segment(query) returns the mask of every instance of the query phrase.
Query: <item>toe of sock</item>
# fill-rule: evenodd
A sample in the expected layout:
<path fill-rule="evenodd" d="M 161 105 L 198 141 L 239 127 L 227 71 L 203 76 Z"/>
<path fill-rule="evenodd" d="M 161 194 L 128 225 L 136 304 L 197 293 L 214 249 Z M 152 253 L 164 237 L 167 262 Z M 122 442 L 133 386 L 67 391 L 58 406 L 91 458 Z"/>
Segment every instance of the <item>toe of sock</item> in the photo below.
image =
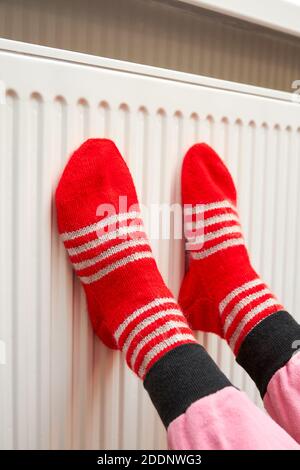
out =
<path fill-rule="evenodd" d="M 111 167 L 117 165 L 121 167 L 125 164 L 115 144 L 111 141 L 107 139 L 88 139 L 77 149 L 72 153 L 60 178 L 56 191 L 56 204 L 62 204 L 69 200 L 77 199 L 79 195 L 84 194 L 88 191 L 94 190 L 101 191 L 101 188 L 105 189 L 105 179 Z"/>
<path fill-rule="evenodd" d="M 199 143 L 191 147 L 186 154 L 184 158 L 182 170 L 182 196 L 184 204 L 191 204 L 208 203 L 226 199 L 236 205 L 236 191 L 234 183 L 230 174 L 224 163 L 215 151 L 211 147 L 204 143 Z"/>
<path fill-rule="evenodd" d="M 120 212 L 120 196 L 125 197 L 124 203 L 126 207 L 122 211 L 137 203 L 137 198 L 133 182 L 127 166 L 115 144 L 110 139 L 88 139 L 72 154 L 63 172 L 56 190 L 55 199 L 57 210 L 57 219 L 60 232 L 74 230 L 99 219 L 101 215 L 99 207 L 109 206 L 105 215 L 110 211 L 115 212 Z"/>

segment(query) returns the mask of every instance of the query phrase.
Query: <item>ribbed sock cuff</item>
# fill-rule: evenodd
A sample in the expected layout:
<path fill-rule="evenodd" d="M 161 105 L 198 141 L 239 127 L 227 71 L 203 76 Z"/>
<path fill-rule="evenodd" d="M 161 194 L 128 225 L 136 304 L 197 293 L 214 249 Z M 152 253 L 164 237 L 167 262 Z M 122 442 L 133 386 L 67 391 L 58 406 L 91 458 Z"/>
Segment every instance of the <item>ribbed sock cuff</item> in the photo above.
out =
<path fill-rule="evenodd" d="M 203 347 L 197 344 L 185 344 L 173 349 L 167 353 L 159 360 L 155 363 L 146 376 L 144 382 L 144 386 L 147 391 L 166 428 L 176 418 L 186 411 L 187 408 L 196 401 L 204 397 L 231 385 L 230 381 L 227 379 L 207 353 Z"/>
<path fill-rule="evenodd" d="M 279 311 L 267 317 L 256 326 L 246 337 L 239 350 L 236 360 L 247 372 L 254 381 L 258 388 L 263 399 L 266 392 L 269 382 L 275 373 L 286 364 L 295 352 L 293 345 L 295 341 L 300 340 L 300 326 L 288 312 L 284 311 Z"/>

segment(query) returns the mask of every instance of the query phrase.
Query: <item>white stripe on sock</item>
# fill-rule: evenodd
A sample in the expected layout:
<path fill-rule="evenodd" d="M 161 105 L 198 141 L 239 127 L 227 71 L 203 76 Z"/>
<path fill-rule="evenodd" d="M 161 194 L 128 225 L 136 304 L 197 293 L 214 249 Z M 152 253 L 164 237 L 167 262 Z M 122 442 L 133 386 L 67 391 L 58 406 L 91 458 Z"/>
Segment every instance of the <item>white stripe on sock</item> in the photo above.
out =
<path fill-rule="evenodd" d="M 184 328 L 187 329 L 189 328 L 187 324 L 182 321 L 172 321 L 172 320 L 167 322 L 163 325 L 159 327 L 155 330 L 147 335 L 143 340 L 138 343 L 130 359 L 130 366 L 134 371 L 135 365 L 136 360 L 138 356 L 138 355 L 144 346 L 158 336 L 168 332 L 169 331 L 173 329 L 176 329 L 176 334 L 181 335 L 179 334 L 184 334 L 180 332 L 180 328 Z"/>
<path fill-rule="evenodd" d="M 121 227 L 114 231 L 108 232 L 98 238 L 77 246 L 67 249 L 69 256 L 74 256 L 103 244 L 108 241 L 124 236 L 135 233 L 144 233 L 144 229 L 142 225 L 135 225 L 131 226 Z"/>
<path fill-rule="evenodd" d="M 179 309 L 168 309 L 164 310 L 161 310 L 153 314 L 146 318 L 141 322 L 132 330 L 126 339 L 123 346 L 122 345 L 122 350 L 126 355 L 131 343 L 134 339 L 137 334 L 141 333 L 141 331 L 156 321 L 160 319 L 164 319 L 172 315 L 173 316 L 177 316 L 182 319 L 183 314 L 182 313 Z"/>
<path fill-rule="evenodd" d="M 240 226 L 236 225 L 233 225 L 228 227 L 224 227 L 215 231 L 203 234 L 202 236 L 198 237 L 198 241 L 192 242 L 193 238 L 192 237 L 190 242 L 189 240 L 189 246 L 193 246 L 193 244 L 198 245 L 199 243 L 199 239 L 201 242 L 201 238 L 203 243 L 219 238 L 225 235 L 237 234 L 241 235 L 241 231 Z"/>
<path fill-rule="evenodd" d="M 239 218 L 235 214 L 228 212 L 208 218 L 207 219 L 203 218 L 201 220 L 186 222 L 185 225 L 185 229 L 188 230 L 207 227 L 212 225 L 221 223 L 226 222 L 231 222 L 231 221 L 235 222 L 239 224 Z"/>
<path fill-rule="evenodd" d="M 229 201 L 225 200 L 204 204 L 198 204 L 192 207 L 184 207 L 184 214 L 185 216 L 189 215 L 198 214 L 211 210 L 219 209 L 228 208 L 234 211 L 235 212 L 237 212 L 237 208 Z"/>
<path fill-rule="evenodd" d="M 220 302 L 219 307 L 219 311 L 221 315 L 225 309 L 228 304 L 238 295 L 252 288 L 260 285 L 264 287 L 265 287 L 262 281 L 258 278 L 255 279 L 250 281 L 249 281 L 238 287 L 232 291 Z"/>
<path fill-rule="evenodd" d="M 225 334 L 226 334 L 233 321 L 234 321 L 238 314 L 241 310 L 252 302 L 268 294 L 271 295 L 269 289 L 264 289 L 262 290 L 254 293 L 247 296 L 246 296 L 237 303 L 228 315 L 225 320 L 223 330 Z"/>
<path fill-rule="evenodd" d="M 145 356 L 138 371 L 138 374 L 142 379 L 144 376 L 147 368 L 149 364 L 158 354 L 162 352 L 170 346 L 175 345 L 175 344 L 183 341 L 192 342 L 196 342 L 194 336 L 191 334 L 175 334 L 170 337 L 163 339 L 160 343 L 156 344 Z"/>
<path fill-rule="evenodd" d="M 131 219 L 135 219 L 137 218 L 141 220 L 141 216 L 140 212 L 136 211 L 130 211 L 132 212 L 114 214 L 110 216 L 104 218 L 97 222 L 92 224 L 73 231 L 61 233 L 61 237 L 63 241 L 73 240 L 74 239 L 88 234 L 101 229 L 110 225 L 122 222 Z"/>
<path fill-rule="evenodd" d="M 272 299 L 268 299 L 254 308 L 246 314 L 238 325 L 236 329 L 230 339 L 229 342 L 231 349 L 234 350 L 235 346 L 240 335 L 243 330 L 248 323 L 256 316 L 268 308 L 274 306 L 278 305 L 278 301 L 274 300 L 276 299 L 270 298 Z M 279 305 L 277 309 L 280 309 Z"/>
<path fill-rule="evenodd" d="M 73 267 L 77 270 L 81 270 L 90 267 L 99 262 L 107 258 L 116 254 L 129 248 L 134 248 L 140 246 L 144 246 L 149 245 L 147 238 L 140 239 L 126 241 L 109 248 L 101 253 L 101 254 L 97 256 L 77 263 L 73 263 Z"/>
<path fill-rule="evenodd" d="M 101 269 L 92 275 L 88 276 L 80 276 L 81 281 L 85 284 L 90 284 L 97 281 L 115 270 L 128 264 L 136 261 L 148 258 L 153 258 L 152 252 L 147 251 L 140 251 L 142 252 L 137 252 L 121 259 L 113 263 L 108 265 L 104 268 Z"/>
<path fill-rule="evenodd" d="M 130 314 L 119 326 L 115 332 L 114 337 L 117 343 L 118 343 L 120 338 L 122 334 L 131 322 L 144 313 L 149 310 L 160 306 L 169 303 L 176 305 L 178 305 L 177 304 L 174 298 L 170 297 L 164 297 L 160 298 L 156 298 L 147 304 L 144 305 Z"/>
<path fill-rule="evenodd" d="M 213 225 L 218 223 L 234 221 L 240 225 L 240 221 L 238 216 L 232 213 L 228 212 L 223 214 L 210 217 L 211 218 L 204 219 L 204 223 L 205 227 Z"/>
<path fill-rule="evenodd" d="M 223 242 L 213 246 L 212 247 L 202 251 L 192 253 L 192 257 L 195 259 L 200 260 L 198 259 L 203 259 L 221 250 L 224 250 L 231 247 L 240 245 L 244 245 L 244 240 L 241 238 L 231 238 L 233 239 L 226 240 Z"/>

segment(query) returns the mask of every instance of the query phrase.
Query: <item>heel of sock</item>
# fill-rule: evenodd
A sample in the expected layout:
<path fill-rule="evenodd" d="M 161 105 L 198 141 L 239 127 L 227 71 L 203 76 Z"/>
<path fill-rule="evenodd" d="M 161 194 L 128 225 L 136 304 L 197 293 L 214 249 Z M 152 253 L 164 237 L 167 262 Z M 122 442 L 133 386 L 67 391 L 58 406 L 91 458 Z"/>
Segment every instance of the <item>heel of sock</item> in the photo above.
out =
<path fill-rule="evenodd" d="M 218 309 L 213 299 L 208 296 L 200 282 L 196 284 L 195 279 L 199 280 L 199 276 L 192 273 L 192 275 L 189 270 L 186 274 L 181 286 L 178 302 L 191 328 L 197 330 L 208 332 L 212 332 L 222 337 L 224 336 Z"/>
<path fill-rule="evenodd" d="M 194 330 L 214 333 L 223 338 L 223 333 L 218 311 L 215 306 L 213 301 L 206 297 L 198 297 L 192 304 L 185 308 L 184 305 L 179 298 L 179 304 L 183 311 L 191 328 Z"/>
<path fill-rule="evenodd" d="M 86 295 L 87 303 L 87 307 L 92 326 L 95 333 L 106 346 L 112 349 L 118 349 L 117 344 L 112 334 L 109 330 L 105 323 L 102 319 L 102 317 L 99 305 L 92 295 Z M 113 315 L 113 312 L 110 313 Z"/>

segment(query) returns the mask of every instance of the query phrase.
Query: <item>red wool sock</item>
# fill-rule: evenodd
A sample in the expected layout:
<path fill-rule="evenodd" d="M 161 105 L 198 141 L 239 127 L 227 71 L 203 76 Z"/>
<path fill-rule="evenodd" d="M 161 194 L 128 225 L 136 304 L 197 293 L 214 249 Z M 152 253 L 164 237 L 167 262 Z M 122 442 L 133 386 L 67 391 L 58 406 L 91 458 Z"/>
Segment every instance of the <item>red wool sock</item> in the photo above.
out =
<path fill-rule="evenodd" d="M 90 139 L 83 144 L 71 157 L 63 173 L 56 192 L 56 199 L 58 227 L 73 266 L 83 285 L 86 295 L 89 314 L 96 334 L 110 347 L 120 349 L 125 352 L 128 364 L 142 379 L 155 362 L 170 350 L 182 344 L 195 342 L 192 332 L 172 295 L 165 285 L 155 263 L 143 226 L 134 185 L 128 169 L 117 148 L 111 141 L 104 139 Z M 126 208 L 120 211 L 120 197 L 126 200 Z"/>
<path fill-rule="evenodd" d="M 265 318 L 275 312 L 282 310 L 281 306 L 265 284 L 259 277 L 251 265 L 242 234 L 236 207 L 236 190 L 229 172 L 217 154 L 206 144 L 196 144 L 188 151 L 185 157 L 182 170 L 182 202 L 185 208 L 185 231 L 189 261 L 189 268 L 183 281 L 180 292 L 179 303 L 187 317 L 192 328 L 215 333 L 226 339 L 236 355 L 243 341 L 250 331 Z"/>

